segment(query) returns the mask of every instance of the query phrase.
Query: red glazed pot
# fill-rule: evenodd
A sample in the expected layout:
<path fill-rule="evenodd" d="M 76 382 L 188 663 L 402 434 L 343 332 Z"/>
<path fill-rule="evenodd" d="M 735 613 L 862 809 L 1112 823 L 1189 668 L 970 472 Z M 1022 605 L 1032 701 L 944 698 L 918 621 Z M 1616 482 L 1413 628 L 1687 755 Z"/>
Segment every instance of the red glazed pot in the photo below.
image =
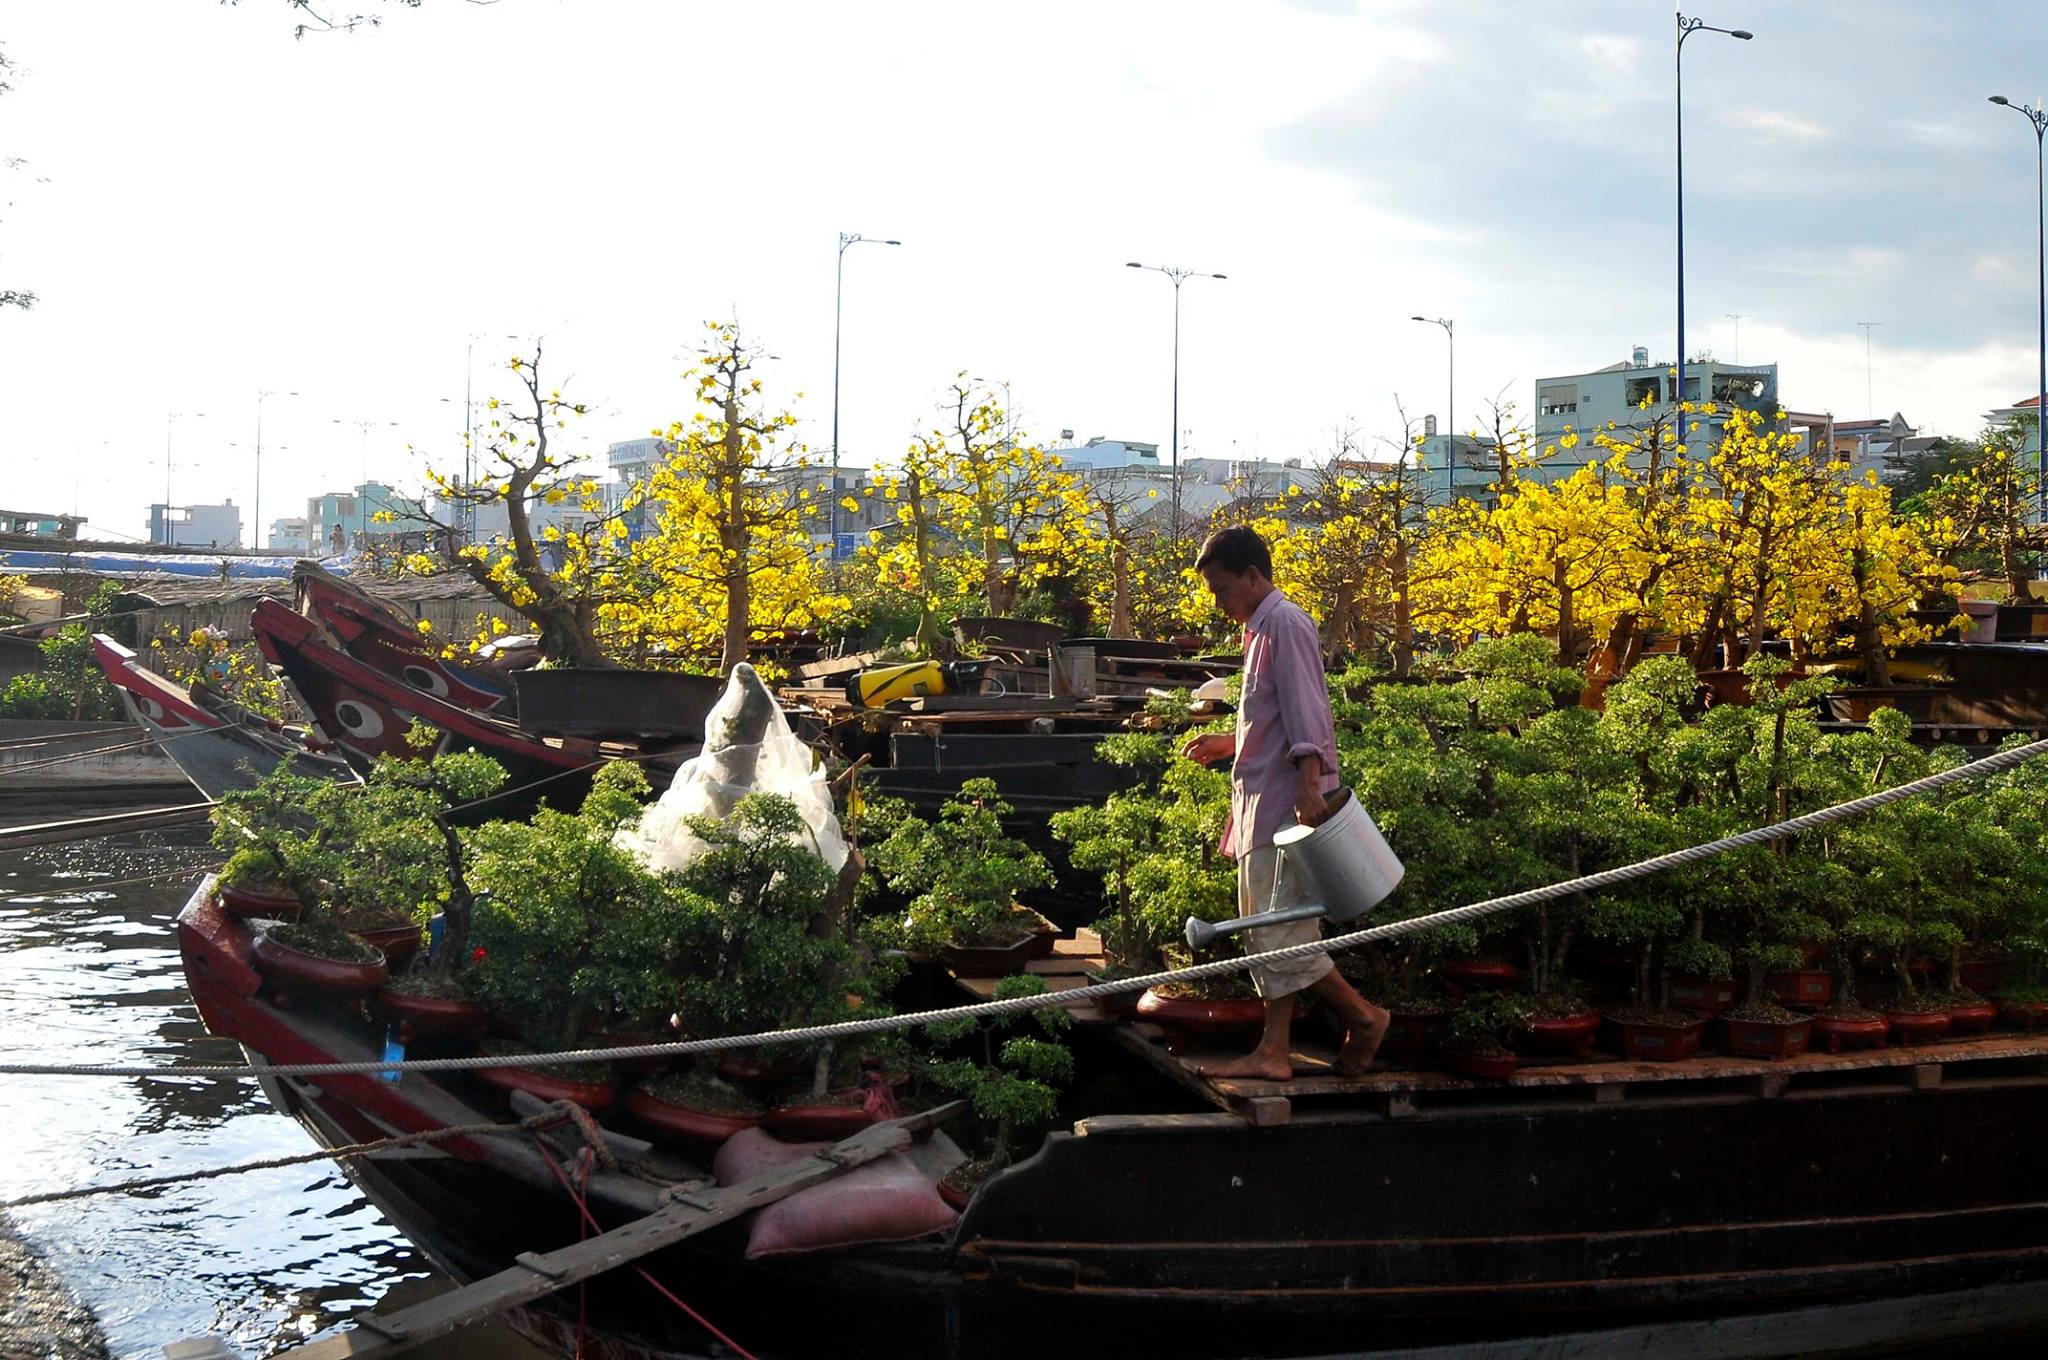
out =
<path fill-rule="evenodd" d="M 1773 999 L 1783 1006 L 1823 1008 L 1832 1002 L 1835 983 L 1834 973 L 1824 970 L 1809 969 L 1803 970 L 1772 972 L 1766 975 L 1766 986 Z"/>
<path fill-rule="evenodd" d="M 2048 1022 L 2048 1002 L 2034 1002 L 2007 1001 L 2000 1004 L 1999 1019 L 2005 1024 L 2022 1028 L 2031 1036 L 2038 1026 Z"/>
<path fill-rule="evenodd" d="M 1526 1056 L 1560 1056 L 1583 1057 L 1590 1053 L 1601 1020 L 1597 1012 L 1588 1011 L 1578 1015 L 1556 1018 L 1529 1019 L 1515 1026 L 1510 1032 L 1510 1039 L 1517 1051 Z"/>
<path fill-rule="evenodd" d="M 1057 941 L 1063 936 L 1059 927 L 1049 920 L 1040 916 L 1036 923 L 1033 936 L 1031 957 L 1035 959 L 1050 957 L 1054 952 Z"/>
<path fill-rule="evenodd" d="M 1951 1035 L 1980 1034 L 1987 1032 L 1997 1017 L 1998 1009 L 1996 1003 L 1986 1000 L 1951 1005 L 1948 1010 Z"/>
<path fill-rule="evenodd" d="M 702 1111 L 662 1100 L 636 1086 L 625 1098 L 626 1107 L 641 1123 L 665 1139 L 707 1151 L 714 1150 L 731 1136 L 761 1123 L 763 1114 L 740 1115 Z"/>
<path fill-rule="evenodd" d="M 1265 1006 L 1262 1000 L 1255 998 L 1225 999 L 1217 1000 L 1171 998 L 1160 995 L 1156 989 L 1148 989 L 1139 998 L 1135 1009 L 1138 1018 L 1153 1022 L 1182 1038 L 1205 1043 L 1225 1044 L 1255 1042 L 1263 1032 Z"/>
<path fill-rule="evenodd" d="M 820 1103 L 787 1105 L 768 1111 L 761 1119 L 761 1126 L 778 1137 L 793 1141 L 838 1140 L 848 1137 L 873 1124 L 876 1119 L 859 1101 L 851 1104 Z"/>
<path fill-rule="evenodd" d="M 1700 1037 L 1705 1021 L 1703 1017 L 1686 1024 L 1674 1025 L 1632 1022 L 1609 1022 L 1615 1032 L 1609 1040 L 1625 1058 L 1651 1061 L 1675 1061 L 1693 1057 L 1698 1050 Z"/>
<path fill-rule="evenodd" d="M 1950 1028 L 1950 1018 L 1948 1012 L 1944 1010 L 1928 1012 L 1886 1012 L 1885 1017 L 1890 1024 L 1890 1037 L 1903 1044 L 1912 1045 L 1934 1041 L 1946 1036 Z"/>
<path fill-rule="evenodd" d="M 1772 1059 L 1793 1057 L 1807 1050 L 1811 1038 L 1813 1022 L 1807 1018 L 1792 1022 L 1746 1021 L 1721 1016 L 1715 1020 L 1717 1044 L 1727 1053 L 1738 1056 Z"/>
<path fill-rule="evenodd" d="M 301 904 L 296 897 L 288 894 L 280 895 L 254 891 L 244 888 L 222 886 L 217 891 L 217 898 L 222 911 L 228 915 L 243 919 L 272 919 L 296 922 L 301 911 Z"/>
<path fill-rule="evenodd" d="M 964 1212 L 972 1196 L 972 1191 L 962 1189 L 954 1185 L 948 1180 L 942 1178 L 936 1184 L 937 1192 L 943 1201 L 957 1212 Z"/>
<path fill-rule="evenodd" d="M 382 951 L 389 967 L 398 968 L 418 952 L 422 944 L 421 929 L 416 925 L 408 923 L 402 925 L 350 932 L 358 938 Z"/>
<path fill-rule="evenodd" d="M 514 1066 L 475 1069 L 470 1073 L 485 1085 L 501 1092 L 524 1091 L 542 1101 L 568 1100 L 591 1110 L 607 1109 L 617 1102 L 617 1084 L 610 1078 L 579 1080 Z M 603 1069 L 593 1064 L 588 1070 L 594 1074 Z"/>
<path fill-rule="evenodd" d="M 475 1041 L 484 1037 L 490 1026 L 490 1011 L 483 1004 L 465 999 L 410 996 L 387 989 L 374 993 L 369 1003 L 372 1012 L 396 1028 L 400 1042 L 410 1043 L 417 1039 L 457 1038 Z"/>
<path fill-rule="evenodd" d="M 778 1087 L 810 1072 L 815 1064 L 812 1056 L 800 1051 L 783 1050 L 731 1050 L 719 1055 L 714 1065 L 715 1074 L 723 1080 L 759 1087 Z"/>
<path fill-rule="evenodd" d="M 1831 1056 L 1846 1050 L 1852 1051 L 1881 1046 L 1885 1043 L 1890 1029 L 1889 1022 L 1881 1015 L 1868 1019 L 1814 1017 L 1811 1028 L 1811 1043 L 1817 1047 L 1824 1047 Z"/>
<path fill-rule="evenodd" d="M 628 1048 L 646 1045 L 679 1041 L 683 1036 L 669 1032 L 637 1033 L 620 1033 L 600 1032 L 588 1036 L 587 1046 L 594 1048 Z M 655 1074 L 667 1067 L 672 1059 L 660 1056 L 651 1056 L 616 1061 L 611 1065 L 622 1078 L 634 1080 Z"/>
<path fill-rule="evenodd" d="M 1672 1006 L 1709 1014 L 1732 1008 L 1738 1002 L 1738 987 L 1736 981 L 1703 978 L 1694 976 L 1676 975 L 1669 979 L 1669 999 Z"/>
<path fill-rule="evenodd" d="M 1117 1020 L 1128 1020 L 1136 1018 L 1142 991 L 1125 991 L 1097 997 L 1095 1003 L 1105 1015 Z M 1090 973 L 1091 984 L 1107 980 Z"/>
<path fill-rule="evenodd" d="M 1023 971 L 1033 955 L 1039 936 L 1035 933 L 1022 935 L 1014 945 L 995 947 L 945 946 L 940 952 L 940 960 L 959 977 L 990 977 L 1005 976 Z"/>
<path fill-rule="evenodd" d="M 256 969 L 276 985 L 272 998 L 280 1005 L 288 1005 L 295 990 L 356 1001 L 380 989 L 387 979 L 387 967 L 381 956 L 376 962 L 360 963 L 331 960 L 282 944 L 265 932 L 254 935 L 251 951 Z"/>
<path fill-rule="evenodd" d="M 1513 986 L 1521 981 L 1524 975 L 1522 969 L 1512 963 L 1501 960 L 1472 958 L 1441 961 L 1433 969 L 1453 989 L 1487 989 L 1502 990 Z"/>
<path fill-rule="evenodd" d="M 1447 1019 L 1446 1013 L 1419 1014 L 1390 1011 L 1389 1027 L 1377 1055 L 1384 1058 L 1418 1058 L 1426 1056 L 1434 1050 Z"/>
<path fill-rule="evenodd" d="M 1496 1055 L 1482 1055 L 1458 1048 L 1452 1045 L 1440 1045 L 1436 1055 L 1437 1061 L 1447 1071 L 1479 1080 L 1503 1081 L 1511 1077 L 1516 1069 L 1517 1060 L 1514 1054 Z"/>

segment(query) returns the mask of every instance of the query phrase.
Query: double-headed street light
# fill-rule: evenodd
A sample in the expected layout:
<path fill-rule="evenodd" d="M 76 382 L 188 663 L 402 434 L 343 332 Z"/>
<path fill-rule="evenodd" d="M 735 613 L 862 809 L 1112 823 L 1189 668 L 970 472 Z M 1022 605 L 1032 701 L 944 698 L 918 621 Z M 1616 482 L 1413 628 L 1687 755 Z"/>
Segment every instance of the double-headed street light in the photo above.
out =
<path fill-rule="evenodd" d="M 397 427 L 398 421 L 350 420 L 335 418 L 329 422 L 341 425 L 350 425 L 358 428 L 361 434 L 362 482 L 358 489 L 359 517 L 359 536 L 366 538 L 367 532 L 369 469 L 369 452 L 368 437 L 371 430 L 382 427 Z"/>
<path fill-rule="evenodd" d="M 262 422 L 263 404 L 266 399 L 274 395 L 280 395 L 275 390 L 265 389 L 257 392 L 254 464 L 254 495 L 252 505 L 252 547 L 260 550 L 263 545 L 263 532 L 260 512 L 261 496 L 261 473 L 263 446 Z M 294 391 L 288 391 L 281 394 L 291 397 L 300 395 Z"/>
<path fill-rule="evenodd" d="M 167 426 L 165 464 L 165 491 L 162 520 L 163 542 L 166 546 L 172 546 L 174 538 L 170 520 L 172 492 L 173 442 L 176 422 L 182 418 L 204 419 L 206 413 L 186 413 L 173 411 L 167 413 Z"/>
<path fill-rule="evenodd" d="M 1181 489 L 1178 454 L 1178 383 L 1181 285 L 1189 278 L 1227 279 L 1227 275 L 1220 273 L 1207 273 L 1176 266 L 1149 265 L 1134 261 L 1126 263 L 1126 267 L 1163 273 L 1172 282 L 1174 294 L 1172 360 L 1171 487 L 1171 515 L 1174 536 L 1178 538 L 1181 528 Z"/>
<path fill-rule="evenodd" d="M 863 243 L 897 246 L 902 244 L 900 240 L 869 238 L 857 233 L 842 233 L 838 235 L 837 262 L 835 276 L 835 309 L 831 465 L 830 518 L 832 541 L 829 556 L 836 561 L 838 555 L 840 511 L 839 467 L 840 455 L 840 370 L 844 256 L 852 246 Z"/>
<path fill-rule="evenodd" d="M 1445 330 L 1449 349 L 1449 370 L 1445 435 L 1447 440 L 1446 467 L 1450 469 L 1455 437 L 1455 357 L 1454 322 L 1447 318 L 1430 318 L 1420 315 L 1413 315 L 1410 320 L 1441 326 Z"/>
<path fill-rule="evenodd" d="M 1686 363 L 1683 180 L 1682 69 L 1683 42 L 1696 31 L 1717 32 L 1738 40 L 1749 41 L 1754 35 L 1746 30 L 1717 28 L 1678 12 L 1676 16 L 1677 30 L 1674 65 L 1675 69 L 1677 215 L 1677 334 L 1676 379 L 1673 401 L 1685 401 L 1684 369 Z"/>
<path fill-rule="evenodd" d="M 2040 482 L 2039 493 L 2042 519 L 2048 523 L 2048 252 L 2048 218 L 2044 218 L 2043 177 L 2043 140 L 2048 131 L 2048 110 L 2031 105 L 2014 105 L 2003 95 L 1992 95 L 1988 101 L 2024 114 L 2033 126 L 2037 143 L 2037 267 L 2039 320 L 2036 422 Z"/>

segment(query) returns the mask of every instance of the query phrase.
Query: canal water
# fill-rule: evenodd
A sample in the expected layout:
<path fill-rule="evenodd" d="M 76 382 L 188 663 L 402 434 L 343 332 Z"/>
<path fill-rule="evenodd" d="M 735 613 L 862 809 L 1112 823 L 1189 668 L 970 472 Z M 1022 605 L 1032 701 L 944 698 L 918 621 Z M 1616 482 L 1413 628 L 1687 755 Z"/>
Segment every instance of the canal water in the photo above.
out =
<path fill-rule="evenodd" d="M 16 1227 L 70 1289 L 99 1315 L 111 1354 L 131 1360 L 160 1356 L 166 1342 L 216 1332 L 239 1355 L 256 1357 L 327 1329 L 393 1291 L 410 1298 L 448 1285 L 330 1163 L 318 1162 L 124 1196 L 96 1197 L 15 1211 Z M 237 1047 L 206 1035 L 186 992 L 172 933 L 172 919 L 212 860 L 199 831 L 146 833 L 0 857 L 0 1061 L 189 1065 L 238 1062 Z M 43 1191 L 307 1152 L 313 1143 L 297 1124 L 272 1110 L 253 1082 L 0 1077 L 0 1201 Z M 539 1355 L 495 1324 L 414 1352 L 428 1357 Z"/>

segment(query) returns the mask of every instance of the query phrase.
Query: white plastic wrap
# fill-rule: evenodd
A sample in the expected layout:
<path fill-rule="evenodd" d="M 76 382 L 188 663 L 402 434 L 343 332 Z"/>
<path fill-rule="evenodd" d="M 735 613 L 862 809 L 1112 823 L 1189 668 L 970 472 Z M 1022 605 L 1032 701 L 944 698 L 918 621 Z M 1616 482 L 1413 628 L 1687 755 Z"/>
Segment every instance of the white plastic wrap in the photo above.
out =
<path fill-rule="evenodd" d="M 655 870 L 684 868 L 708 848 L 685 824 L 687 818 L 702 815 L 723 820 L 748 793 L 772 793 L 791 799 L 809 829 L 810 846 L 836 874 L 847 860 L 848 848 L 837 819 L 830 786 L 811 749 L 795 736 L 781 711 L 750 664 L 736 666 L 722 695 L 707 717 L 704 749 L 678 769 L 670 786 L 646 812 L 637 826 L 620 831 L 615 841 Z"/>

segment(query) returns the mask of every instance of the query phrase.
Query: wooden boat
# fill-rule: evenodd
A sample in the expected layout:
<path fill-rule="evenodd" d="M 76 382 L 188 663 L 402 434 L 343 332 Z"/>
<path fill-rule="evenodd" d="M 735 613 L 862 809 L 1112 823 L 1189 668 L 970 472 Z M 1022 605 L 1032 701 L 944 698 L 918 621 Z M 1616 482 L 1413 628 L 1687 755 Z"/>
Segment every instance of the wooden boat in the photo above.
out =
<path fill-rule="evenodd" d="M 1091 1114 L 983 1185 L 947 1236 L 747 1263 L 741 1223 L 660 1250 L 638 1264 L 763 1359 L 817 1356 L 1011 1357 L 1113 1353 L 1253 1357 L 1359 1354 L 1364 1347 L 1434 1346 L 1449 1354 L 1528 1354 L 1531 1339 L 1576 1337 L 1569 1354 L 1673 1353 L 1663 1344 L 1692 1328 L 1698 1356 L 1739 1335 L 1752 1355 L 1815 1350 L 1814 1317 L 1828 1336 L 1935 1344 L 2048 1312 L 2048 1167 L 2034 1145 L 2048 1110 L 2048 1040 L 2011 1036 L 1904 1052 L 1802 1057 L 1785 1064 L 1653 1065 L 1600 1082 L 1565 1067 L 1492 1086 L 1432 1073 L 1317 1078 L 1195 1097 L 1173 1058 L 1130 1027 L 1090 1026 L 1075 1036 L 1084 1073 L 1110 1070 L 1148 1112 Z M 479 1138 L 349 1162 L 349 1175 L 432 1261 L 467 1282 L 579 1238 L 577 1211 L 531 1138 Z M 360 1018 L 274 1008 L 262 997 L 245 926 L 221 914 L 201 888 L 178 918 L 179 942 L 194 999 L 207 1026 L 269 1064 L 375 1058 L 383 1037 Z M 267 1094 L 326 1146 L 480 1121 L 492 1109 L 479 1083 L 410 1072 L 392 1082 L 368 1076 L 265 1080 Z M 589 1283 L 587 1352 L 627 1360 L 702 1355 L 705 1337 L 628 1270 Z M 652 1214 L 691 1171 L 614 1132 L 605 1141 L 624 1166 L 589 1178 L 587 1202 L 607 1230 Z M 577 1331 L 575 1295 L 514 1314 L 514 1324 L 566 1354 Z"/>
<path fill-rule="evenodd" d="M 299 773 L 352 780 L 356 777 L 348 763 L 311 733 L 251 713 L 216 696 L 197 693 L 141 666 L 136 653 L 103 633 L 92 637 L 93 657 L 118 694 L 131 718 L 147 730 L 182 773 L 209 799 L 252 786 L 290 754 Z"/>
<path fill-rule="evenodd" d="M 476 711 L 506 713 L 513 689 L 509 680 L 482 668 L 445 659 L 424 642 L 414 623 L 383 600 L 307 560 L 298 564 L 292 575 L 300 612 L 319 622 L 334 645 L 365 664 L 424 693 Z"/>
<path fill-rule="evenodd" d="M 267 599 L 252 612 L 251 626 L 262 654 L 277 669 L 322 735 L 359 769 L 366 769 L 380 756 L 417 757 L 423 752 L 407 743 L 406 733 L 418 722 L 440 733 L 430 752 L 470 749 L 492 756 L 507 768 L 507 800 L 542 798 L 560 805 L 573 805 L 587 789 L 592 772 L 610 760 L 630 758 L 642 761 L 654 786 L 661 789 L 681 761 L 694 753 L 700 743 L 634 744 L 565 736 L 544 738 L 527 733 L 509 721 L 408 684 L 332 645 L 314 620 Z"/>

